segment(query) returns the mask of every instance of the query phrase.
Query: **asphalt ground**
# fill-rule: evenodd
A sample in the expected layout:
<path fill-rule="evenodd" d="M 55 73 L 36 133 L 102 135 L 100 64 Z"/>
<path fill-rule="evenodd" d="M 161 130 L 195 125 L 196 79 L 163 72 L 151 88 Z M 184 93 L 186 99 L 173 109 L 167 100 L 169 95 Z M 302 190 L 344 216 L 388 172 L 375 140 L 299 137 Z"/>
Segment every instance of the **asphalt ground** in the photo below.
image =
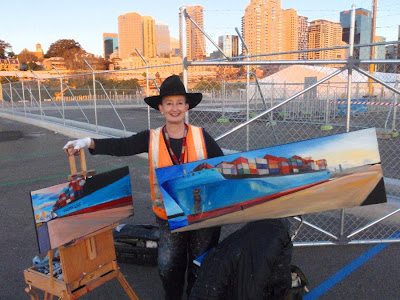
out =
<path fill-rule="evenodd" d="M 24 290 L 25 286 L 23 270 L 31 266 L 33 257 L 38 254 L 34 225 L 30 202 L 29 192 L 38 189 L 65 182 L 69 173 L 68 161 L 61 149 L 69 138 L 61 134 L 44 129 L 0 118 L 0 299 L 29 299 Z M 310 293 L 307 299 L 400 299 L 400 258 L 399 254 L 400 244 L 324 246 L 308 247 L 295 247 L 292 262 L 303 270 L 308 278 Z M 113 168 L 128 165 L 131 172 L 135 214 L 120 223 L 145 224 L 155 224 L 149 195 L 147 161 L 138 157 L 129 157 L 123 158 L 87 155 L 87 164 L 89 169 L 95 169 L 100 172 Z M 163 299 L 163 294 L 161 284 L 156 267 L 141 266 L 120 263 L 120 269 L 140 299 Z M 128 299 L 118 281 L 114 279 L 85 295 L 82 299 Z"/>

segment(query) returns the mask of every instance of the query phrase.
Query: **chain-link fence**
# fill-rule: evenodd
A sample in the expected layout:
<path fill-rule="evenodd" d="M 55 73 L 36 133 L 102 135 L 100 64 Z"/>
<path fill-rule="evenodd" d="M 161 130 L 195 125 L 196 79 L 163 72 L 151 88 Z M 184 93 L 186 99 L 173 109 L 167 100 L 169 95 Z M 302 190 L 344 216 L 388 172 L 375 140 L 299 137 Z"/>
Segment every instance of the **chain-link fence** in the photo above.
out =
<path fill-rule="evenodd" d="M 194 67 L 188 67 L 188 90 L 203 93 L 203 101 L 187 115 L 192 125 L 202 126 L 215 138 L 226 153 L 233 151 L 243 151 L 283 144 L 370 127 L 377 128 L 380 152 L 388 200 L 387 204 L 382 204 L 335 211 L 316 213 L 303 216 L 303 226 L 295 240 L 298 244 L 356 243 L 361 242 L 399 241 L 394 235 L 399 229 L 400 218 L 397 213 L 400 205 L 400 148 L 398 107 L 399 74 L 378 72 L 372 75 L 378 81 L 371 81 L 362 70 L 352 69 L 350 82 L 348 67 L 342 64 L 342 69 L 333 66 L 339 64 L 334 62 L 323 64 L 274 64 L 274 71 L 268 70 L 267 76 L 257 77 L 255 71 L 271 63 L 259 61 L 260 65 L 252 65 L 248 81 L 245 66 L 232 64 L 224 66 L 210 62 L 209 72 L 200 72 Z M 145 95 L 157 94 L 162 79 L 173 73 L 177 73 L 176 66 L 162 66 L 163 75 L 157 74 L 156 67 L 147 74 L 144 69 L 135 69 L 47 78 L 11 82 L 1 85 L 1 112 L 44 119 L 66 124 L 67 119 L 90 125 L 97 131 L 99 127 L 109 127 L 125 131 L 137 132 L 149 128 L 157 128 L 165 123 L 158 111 L 152 110 L 142 101 Z M 241 225 L 225 226 L 225 235 Z M 292 218 L 293 228 L 299 226 L 300 218 Z M 347 104 L 351 102 L 349 115 L 347 115 Z M 393 61 L 393 70 L 398 65 L 398 61 Z M 348 100 L 349 85 L 351 88 Z"/>

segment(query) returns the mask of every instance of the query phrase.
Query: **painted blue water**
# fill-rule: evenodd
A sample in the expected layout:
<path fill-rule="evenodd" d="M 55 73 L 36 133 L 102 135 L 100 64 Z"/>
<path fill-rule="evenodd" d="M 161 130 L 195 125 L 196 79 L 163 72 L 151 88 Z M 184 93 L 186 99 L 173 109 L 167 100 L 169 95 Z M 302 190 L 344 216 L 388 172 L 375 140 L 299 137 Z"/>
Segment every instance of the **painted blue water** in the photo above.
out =
<path fill-rule="evenodd" d="M 322 171 L 298 174 L 277 176 L 269 176 L 257 178 L 239 179 L 226 179 L 215 169 L 207 169 L 184 176 L 164 183 L 163 187 L 182 209 L 185 215 L 189 215 L 200 212 L 210 211 L 216 209 L 221 208 L 262 197 L 263 197 L 306 185 L 329 179 L 332 174 L 328 171 Z M 195 212 L 193 190 L 200 189 L 201 205 L 199 210 Z"/>
<path fill-rule="evenodd" d="M 130 176 L 127 175 L 122 178 L 109 185 L 94 192 L 64 207 L 59 209 L 55 212 L 58 217 L 64 216 L 71 213 L 94 206 L 95 205 L 101 204 L 132 195 L 130 180 Z"/>

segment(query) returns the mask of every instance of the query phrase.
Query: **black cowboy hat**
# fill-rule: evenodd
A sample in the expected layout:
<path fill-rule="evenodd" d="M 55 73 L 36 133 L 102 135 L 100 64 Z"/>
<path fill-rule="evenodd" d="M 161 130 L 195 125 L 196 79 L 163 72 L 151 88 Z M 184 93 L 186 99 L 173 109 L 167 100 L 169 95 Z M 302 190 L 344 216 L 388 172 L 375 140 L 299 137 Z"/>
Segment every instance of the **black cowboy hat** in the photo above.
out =
<path fill-rule="evenodd" d="M 169 95 L 186 95 L 186 101 L 189 105 L 189 109 L 192 109 L 200 103 L 202 99 L 202 93 L 187 93 L 183 84 L 178 75 L 172 75 L 167 78 L 164 81 L 161 85 L 160 90 L 160 94 L 156 96 L 152 96 L 144 98 L 144 101 L 151 107 L 159 111 L 158 105 L 161 104 L 162 98 Z"/>

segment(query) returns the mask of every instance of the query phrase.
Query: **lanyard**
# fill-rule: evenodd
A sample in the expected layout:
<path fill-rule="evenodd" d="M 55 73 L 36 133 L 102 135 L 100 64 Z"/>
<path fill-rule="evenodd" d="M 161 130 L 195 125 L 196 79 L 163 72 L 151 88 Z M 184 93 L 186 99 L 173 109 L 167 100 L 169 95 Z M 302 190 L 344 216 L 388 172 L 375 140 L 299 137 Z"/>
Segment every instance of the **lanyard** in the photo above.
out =
<path fill-rule="evenodd" d="M 171 147 L 170 140 L 167 130 L 166 126 L 163 127 L 163 129 L 167 146 L 172 159 L 174 164 L 180 164 L 184 163 L 184 159 L 186 144 L 186 139 L 188 130 L 188 126 L 187 124 L 183 124 L 185 125 L 185 129 L 182 144 L 182 148 L 180 158 L 179 160 L 173 151 Z"/>

